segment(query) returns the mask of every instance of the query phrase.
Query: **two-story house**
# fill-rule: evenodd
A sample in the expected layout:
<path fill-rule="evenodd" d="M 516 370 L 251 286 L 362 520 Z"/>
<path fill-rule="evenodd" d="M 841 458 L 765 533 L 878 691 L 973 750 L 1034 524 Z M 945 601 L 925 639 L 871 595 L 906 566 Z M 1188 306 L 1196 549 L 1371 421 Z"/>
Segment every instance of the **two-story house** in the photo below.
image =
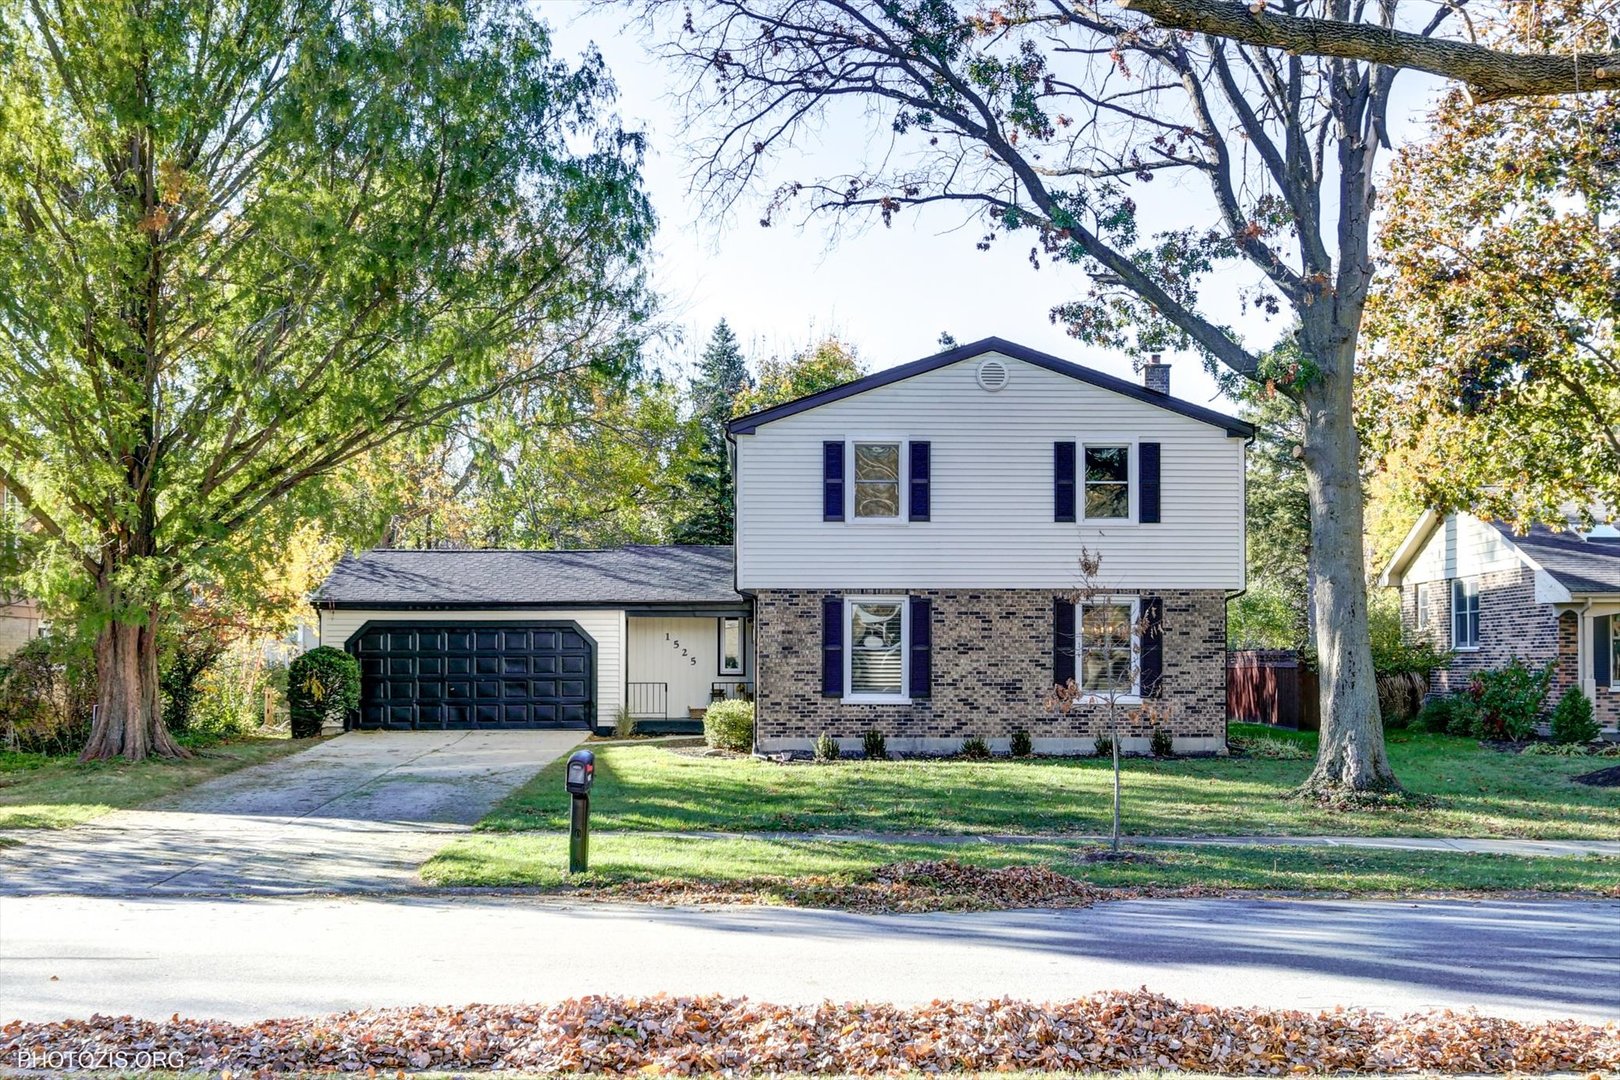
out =
<path fill-rule="evenodd" d="M 760 751 L 803 749 L 825 731 L 856 747 L 865 730 L 881 730 L 896 751 L 952 751 L 974 734 L 1004 746 L 1014 730 L 1028 730 L 1040 752 L 1090 752 L 1112 699 L 1124 712 L 1151 698 L 1180 752 L 1212 752 L 1224 744 L 1225 600 L 1244 586 L 1244 454 L 1252 430 L 1240 421 L 1170 395 L 1166 366 L 1150 365 L 1142 386 L 997 339 L 987 339 L 732 421 L 736 488 L 735 548 L 635 548 L 596 552 L 370 552 L 345 560 L 316 596 L 323 642 L 353 649 L 363 662 L 363 726 L 611 726 L 622 712 L 647 723 L 695 717 L 716 696 L 756 696 Z M 1074 678 L 1084 695 L 1065 716 L 1046 704 L 1054 686 Z M 1082 548 L 1101 557 L 1090 588 L 1080 597 Z M 1146 749 L 1150 725 L 1136 724 L 1124 745 Z"/>

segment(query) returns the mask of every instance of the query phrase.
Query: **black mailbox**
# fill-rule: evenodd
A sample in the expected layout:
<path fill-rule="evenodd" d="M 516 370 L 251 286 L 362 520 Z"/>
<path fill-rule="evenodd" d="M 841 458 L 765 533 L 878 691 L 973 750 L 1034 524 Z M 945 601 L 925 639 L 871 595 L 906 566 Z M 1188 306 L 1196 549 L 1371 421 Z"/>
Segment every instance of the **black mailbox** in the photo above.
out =
<path fill-rule="evenodd" d="M 571 795 L 588 795 L 594 779 L 594 753 L 587 750 L 581 750 L 574 753 L 569 759 L 566 772 L 566 788 Z"/>

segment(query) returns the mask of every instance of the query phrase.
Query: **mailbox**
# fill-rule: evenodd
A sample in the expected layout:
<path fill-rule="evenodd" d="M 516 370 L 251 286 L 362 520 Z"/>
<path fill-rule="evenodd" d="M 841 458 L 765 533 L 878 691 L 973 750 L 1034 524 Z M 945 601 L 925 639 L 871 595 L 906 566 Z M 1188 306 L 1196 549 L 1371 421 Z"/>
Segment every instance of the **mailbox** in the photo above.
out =
<path fill-rule="evenodd" d="M 594 780 L 594 754 L 586 749 L 573 754 L 569 759 L 566 771 L 566 789 L 572 796 L 588 795 Z"/>

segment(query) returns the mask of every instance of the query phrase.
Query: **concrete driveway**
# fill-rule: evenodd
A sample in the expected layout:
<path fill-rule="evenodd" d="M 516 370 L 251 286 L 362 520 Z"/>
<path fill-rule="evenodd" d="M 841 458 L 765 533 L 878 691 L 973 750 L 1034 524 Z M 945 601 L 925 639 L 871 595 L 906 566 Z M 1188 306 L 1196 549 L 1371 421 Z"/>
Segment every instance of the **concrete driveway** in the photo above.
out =
<path fill-rule="evenodd" d="M 0 896 L 74 894 L 83 896 L 238 895 L 396 890 L 421 886 L 415 869 L 454 836 L 474 824 L 495 802 L 583 739 L 579 731 L 472 732 L 353 732 L 292 756 L 234 772 L 141 808 L 114 812 L 73 830 L 30 834 L 22 845 L 0 850 Z"/>
<path fill-rule="evenodd" d="M 125 1013 L 156 1019 L 178 1013 L 243 1021 L 394 1005 L 545 1002 L 582 994 L 725 993 L 789 1003 L 860 999 L 918 1005 L 936 997 L 1056 1000 L 1139 985 L 1180 999 L 1215 1004 L 1307 1008 L 1358 1005 L 1389 1011 L 1448 1006 L 1529 1019 L 1576 1017 L 1604 1023 L 1620 1014 L 1620 901 L 1384 901 L 1146 900 L 1104 904 L 1080 910 L 881 916 L 769 907 L 704 909 L 570 903 L 517 896 L 418 896 L 268 898 L 23 898 L 6 900 L 0 927 L 0 1022 Z"/>

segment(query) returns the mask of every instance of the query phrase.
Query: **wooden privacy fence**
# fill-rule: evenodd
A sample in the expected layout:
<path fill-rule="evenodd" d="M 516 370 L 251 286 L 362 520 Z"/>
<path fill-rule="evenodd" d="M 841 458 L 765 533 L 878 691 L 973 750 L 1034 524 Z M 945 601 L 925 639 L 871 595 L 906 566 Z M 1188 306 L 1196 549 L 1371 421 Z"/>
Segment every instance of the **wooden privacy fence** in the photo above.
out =
<path fill-rule="evenodd" d="M 1302 664 L 1298 653 L 1288 650 L 1238 650 L 1227 653 L 1227 715 L 1232 720 L 1315 731 L 1320 729 L 1320 720 L 1317 673 Z"/>

